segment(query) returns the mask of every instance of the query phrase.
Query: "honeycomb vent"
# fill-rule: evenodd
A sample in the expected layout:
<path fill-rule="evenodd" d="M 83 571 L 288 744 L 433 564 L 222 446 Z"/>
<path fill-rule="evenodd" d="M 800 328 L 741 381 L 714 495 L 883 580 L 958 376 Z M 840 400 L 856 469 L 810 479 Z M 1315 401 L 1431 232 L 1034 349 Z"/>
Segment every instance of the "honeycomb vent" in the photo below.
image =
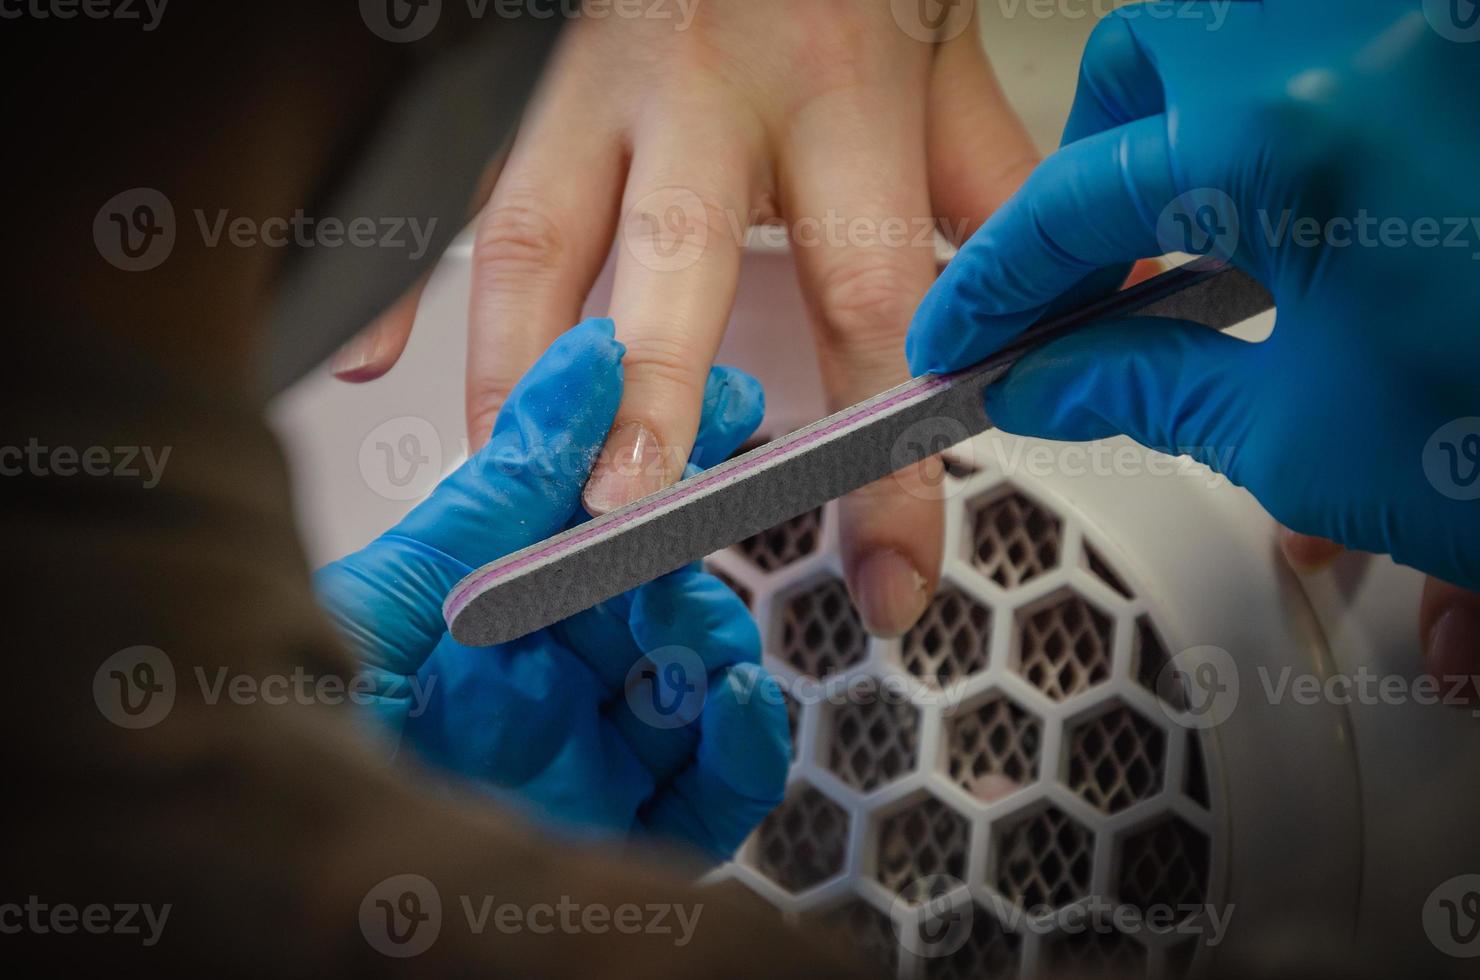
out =
<path fill-rule="evenodd" d="M 1000 799 L 1034 780 L 1037 776 L 1042 726 L 1038 718 L 1006 697 L 997 696 L 981 706 L 948 721 L 947 769 L 951 778 L 966 791 L 984 802 Z"/>
<path fill-rule="evenodd" d="M 1047 908 L 1058 908 L 1087 895 L 1092 864 L 1094 839 L 1092 833 L 1059 809 L 1051 807 L 1028 817 L 1005 829 L 999 837 L 997 887 L 1000 892 L 1025 910 L 1037 912 Z"/>
<path fill-rule="evenodd" d="M 1128 839 L 1123 848 L 1119 892 L 1122 901 L 1143 911 L 1150 905 L 1163 905 L 1176 909 L 1199 905 L 1205 901 L 1208 873 L 1208 842 L 1205 836 L 1182 819 L 1173 817 Z"/>
<path fill-rule="evenodd" d="M 913 904 L 943 895 L 945 881 L 964 880 L 971 827 L 963 816 L 933 797 L 927 797 L 904 810 L 887 817 L 879 823 L 877 874 L 881 883 L 908 902 Z"/>
<path fill-rule="evenodd" d="M 1064 595 L 1050 606 L 1028 616 L 1022 625 L 1020 671 L 1027 680 L 1051 699 L 1060 701 L 1081 693 L 1109 678 L 1111 671 L 1113 628 L 1112 620 L 1076 594 Z"/>
<path fill-rule="evenodd" d="M 758 870 L 784 889 L 795 892 L 812 887 L 840 873 L 845 863 L 849 823 L 848 813 L 813 787 L 804 787 L 794 793 L 765 819 L 757 832 L 755 859 Z"/>
<path fill-rule="evenodd" d="M 829 578 L 804 590 L 785 601 L 782 615 L 781 657 L 800 673 L 813 678 L 824 678 L 859 663 L 867 653 L 867 633 L 841 579 Z"/>
<path fill-rule="evenodd" d="M 1112 815 L 1155 795 L 1162 787 L 1165 743 L 1165 735 L 1161 729 L 1127 707 L 1118 707 L 1078 726 L 1072 732 L 1069 745 L 1068 781 L 1071 788 L 1099 810 Z"/>
<path fill-rule="evenodd" d="M 1124 911 L 1216 901 L 1221 880 L 1214 831 L 1218 809 L 1215 743 L 1177 723 L 1186 707 L 1148 590 L 1133 578 L 1114 547 L 1041 488 L 1016 486 L 981 466 L 947 466 L 944 502 L 961 540 L 947 549 L 937 594 L 919 623 L 898 640 L 870 639 L 841 579 L 842 561 L 820 534 L 836 510 L 808 514 L 710 558 L 713 566 L 753 609 L 764 612 L 765 661 L 785 682 L 794 753 L 788 794 L 719 876 L 739 878 L 803 922 L 841 930 L 871 963 L 899 978 L 1019 978 L 1028 967 L 1075 976 L 1178 976 L 1197 965 L 1200 947 L 1115 929 L 1121 917 L 1072 935 L 1054 926 L 1027 928 L 1017 912 L 1062 909 L 1095 896 Z M 931 917 L 966 913 L 948 949 L 929 949 Z"/>
<path fill-rule="evenodd" d="M 1019 587 L 1057 566 L 1060 553 L 1061 525 L 1057 518 L 1020 493 L 1011 492 L 977 506 L 972 515 L 973 542 L 972 563 L 983 574 L 1003 588 Z"/>
<path fill-rule="evenodd" d="M 861 700 L 830 707 L 830 748 L 827 766 L 846 783 L 859 791 L 868 792 L 903 775 L 915 767 L 918 744 L 918 710 L 911 705 L 872 695 L 863 695 Z"/>
<path fill-rule="evenodd" d="M 950 583 L 944 583 L 921 619 L 903 638 L 901 654 L 905 670 L 939 689 L 986 669 L 989 657 L 991 634 L 991 610 Z"/>

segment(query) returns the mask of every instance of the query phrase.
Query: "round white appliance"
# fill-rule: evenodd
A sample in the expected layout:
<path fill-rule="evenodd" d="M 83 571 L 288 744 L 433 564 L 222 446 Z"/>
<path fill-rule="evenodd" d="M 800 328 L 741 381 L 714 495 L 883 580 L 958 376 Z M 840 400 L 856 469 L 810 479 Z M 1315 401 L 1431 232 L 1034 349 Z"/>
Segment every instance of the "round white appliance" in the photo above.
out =
<path fill-rule="evenodd" d="M 1333 697 L 1371 674 L 1417 691 L 1419 575 L 1380 559 L 1350 555 L 1331 572 L 1299 580 L 1277 554 L 1274 525 L 1249 496 L 1198 467 L 1153 456 L 1120 439 L 1088 450 L 988 433 L 954 450 L 943 484 L 947 540 L 941 590 L 924 621 L 899 642 L 868 638 L 843 588 L 831 506 L 712 556 L 709 563 L 747 600 L 762 626 L 767 664 L 784 683 L 797 739 L 787 798 L 715 878 L 738 880 L 806 928 L 841 925 L 884 969 L 900 977 L 1025 977 L 1044 971 L 1174 976 L 1201 965 L 1250 968 L 1291 959 L 1398 963 L 1419 975 L 1462 974 L 1476 964 L 1443 928 L 1446 908 L 1464 909 L 1464 874 L 1480 871 L 1480 794 L 1469 787 L 1480 756 L 1480 722 L 1468 711 L 1407 698 Z M 462 365 L 469 258 L 466 247 L 453 250 L 433 281 L 404 361 L 382 382 L 354 389 L 317 372 L 284 395 L 273 412 L 294 464 L 301 522 L 314 561 L 328 560 L 381 532 L 409 505 L 362 471 L 361 447 L 372 432 L 407 418 L 436 436 L 442 471 L 462 454 Z M 823 414 L 803 306 L 785 250 L 751 249 L 722 358 L 767 384 L 769 436 Z M 611 280 L 608 268 L 589 305 L 600 312 Z"/>

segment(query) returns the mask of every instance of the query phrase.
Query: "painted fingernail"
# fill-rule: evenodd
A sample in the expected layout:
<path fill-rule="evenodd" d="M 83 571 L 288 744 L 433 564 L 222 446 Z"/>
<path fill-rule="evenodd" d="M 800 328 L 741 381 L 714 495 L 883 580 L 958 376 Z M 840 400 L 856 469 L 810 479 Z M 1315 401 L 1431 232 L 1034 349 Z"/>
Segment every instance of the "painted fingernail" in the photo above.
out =
<path fill-rule="evenodd" d="M 1474 704 L 1480 695 L 1477 689 L 1477 677 L 1480 673 L 1480 610 L 1471 605 L 1461 604 L 1452 607 L 1441 615 L 1430 630 L 1426 652 L 1428 672 L 1440 681 L 1446 692 L 1450 692 L 1462 703 Z"/>
<path fill-rule="evenodd" d="M 929 601 L 926 589 L 927 581 L 910 561 L 896 551 L 885 549 L 870 554 L 857 567 L 854 584 L 854 600 L 869 632 L 881 638 L 895 638 L 906 632 L 922 615 Z"/>
<path fill-rule="evenodd" d="M 1344 548 L 1340 545 L 1326 539 L 1307 536 L 1282 527 L 1280 534 L 1281 549 L 1290 565 L 1299 572 L 1311 573 L 1324 570 L 1343 554 Z"/>
<path fill-rule="evenodd" d="M 671 482 L 665 464 L 665 453 L 654 433 L 640 422 L 629 422 L 619 426 L 612 431 L 583 493 L 583 503 L 589 513 L 599 516 L 660 490 Z"/>
<path fill-rule="evenodd" d="M 366 366 L 376 360 L 379 352 L 381 338 L 379 329 L 373 329 L 346 343 L 332 358 L 330 368 L 334 376 L 342 380 L 355 380 Z"/>

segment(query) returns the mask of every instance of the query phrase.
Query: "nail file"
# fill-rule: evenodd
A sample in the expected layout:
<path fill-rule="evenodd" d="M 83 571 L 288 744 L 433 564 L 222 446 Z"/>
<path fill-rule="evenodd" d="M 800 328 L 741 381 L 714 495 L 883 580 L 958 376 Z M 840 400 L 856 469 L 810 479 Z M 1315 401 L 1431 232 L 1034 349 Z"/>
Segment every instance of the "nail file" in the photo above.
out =
<path fill-rule="evenodd" d="M 560 620 L 922 460 L 991 427 L 983 405 L 983 389 L 1002 377 L 1024 353 L 1094 322 L 1136 315 L 1180 318 L 1220 330 L 1273 308 L 1273 299 L 1261 285 L 1235 268 L 1200 270 L 1184 266 L 1036 326 L 1010 347 L 971 367 L 950 374 L 921 376 L 622 508 L 494 562 L 466 576 L 448 595 L 442 610 L 456 641 L 483 647 L 505 642 Z"/>

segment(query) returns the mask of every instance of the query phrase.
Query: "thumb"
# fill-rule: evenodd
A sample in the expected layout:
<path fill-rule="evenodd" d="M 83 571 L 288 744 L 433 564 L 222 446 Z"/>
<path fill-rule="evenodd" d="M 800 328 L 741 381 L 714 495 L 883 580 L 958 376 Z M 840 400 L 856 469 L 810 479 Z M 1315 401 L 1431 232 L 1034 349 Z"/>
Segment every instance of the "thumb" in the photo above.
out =
<path fill-rule="evenodd" d="M 1025 356 L 1002 381 L 986 390 L 985 407 L 994 424 L 1007 432 L 1063 441 L 1091 441 L 1124 434 L 1150 449 L 1174 455 L 1189 455 L 1238 483 L 1237 463 L 1256 448 L 1248 445 L 1260 346 L 1243 342 L 1196 323 L 1145 317 L 1107 322 L 1059 339 Z"/>

